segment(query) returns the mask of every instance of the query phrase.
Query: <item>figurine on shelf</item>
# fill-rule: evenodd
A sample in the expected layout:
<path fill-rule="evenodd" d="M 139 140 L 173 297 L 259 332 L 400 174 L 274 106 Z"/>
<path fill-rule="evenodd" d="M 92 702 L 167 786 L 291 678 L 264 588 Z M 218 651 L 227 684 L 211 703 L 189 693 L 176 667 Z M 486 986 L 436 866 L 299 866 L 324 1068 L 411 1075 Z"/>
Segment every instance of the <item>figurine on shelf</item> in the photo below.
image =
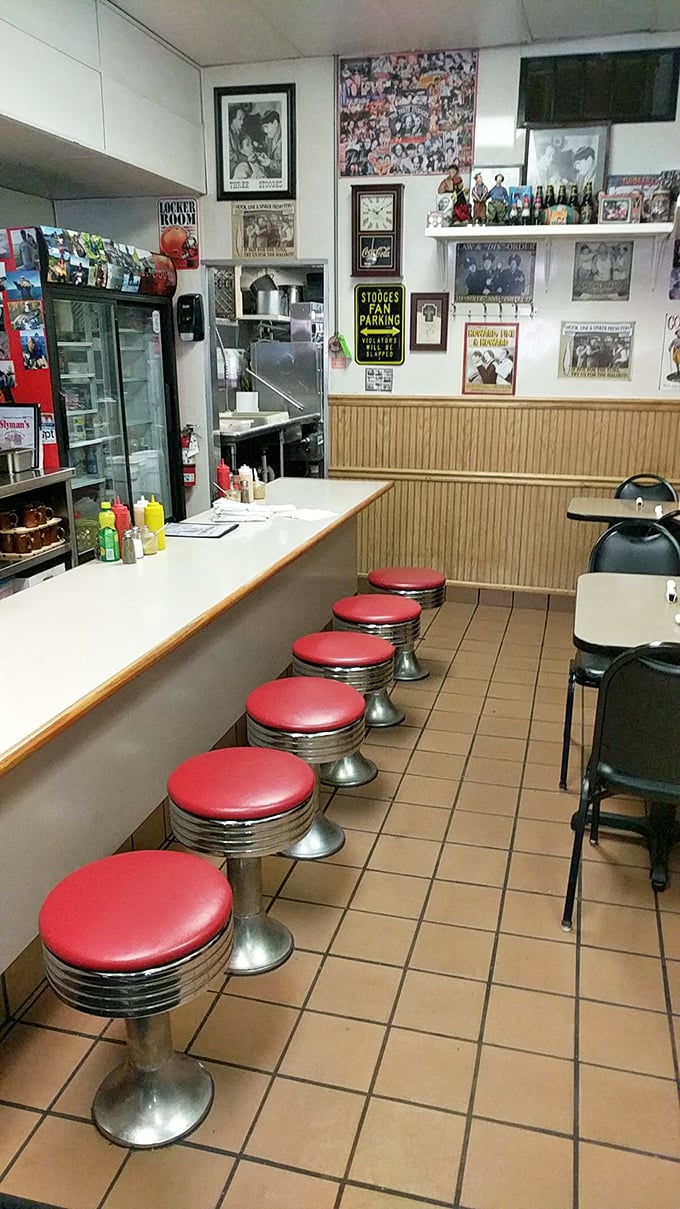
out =
<path fill-rule="evenodd" d="M 459 174 L 458 165 L 454 163 L 449 166 L 447 175 L 440 183 L 438 187 L 438 194 L 450 195 L 451 205 L 451 225 L 463 225 L 471 221 L 471 215 L 466 192 L 462 179 Z"/>
<path fill-rule="evenodd" d="M 508 211 L 509 194 L 503 183 L 505 177 L 501 172 L 495 175 L 494 184 L 488 193 L 486 201 L 486 216 L 488 225 L 502 225 L 507 221 Z"/>
<path fill-rule="evenodd" d="M 484 182 L 483 177 L 481 172 L 477 172 L 474 177 L 474 182 L 470 194 L 472 202 L 472 222 L 475 224 L 484 225 L 486 221 L 487 208 L 486 203 L 490 192 Z"/>

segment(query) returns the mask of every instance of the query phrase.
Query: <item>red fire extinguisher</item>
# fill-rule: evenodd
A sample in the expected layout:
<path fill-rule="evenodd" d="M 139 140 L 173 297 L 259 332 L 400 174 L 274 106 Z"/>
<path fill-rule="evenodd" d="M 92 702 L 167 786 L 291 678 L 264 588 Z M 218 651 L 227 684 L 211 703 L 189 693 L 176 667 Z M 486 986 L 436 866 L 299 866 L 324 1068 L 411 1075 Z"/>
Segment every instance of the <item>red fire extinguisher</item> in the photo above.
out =
<path fill-rule="evenodd" d="M 191 488 L 196 485 L 197 477 L 197 470 L 195 459 L 198 452 L 198 445 L 196 436 L 191 425 L 187 425 L 182 430 L 181 439 L 181 443 L 183 470 L 183 481 L 185 488 Z"/>

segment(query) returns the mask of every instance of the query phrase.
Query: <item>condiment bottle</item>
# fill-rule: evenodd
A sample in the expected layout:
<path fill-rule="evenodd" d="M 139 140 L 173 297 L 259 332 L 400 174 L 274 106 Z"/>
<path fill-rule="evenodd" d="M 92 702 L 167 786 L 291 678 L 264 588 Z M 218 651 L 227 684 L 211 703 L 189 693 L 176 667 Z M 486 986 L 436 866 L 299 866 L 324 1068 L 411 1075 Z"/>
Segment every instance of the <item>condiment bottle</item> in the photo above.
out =
<path fill-rule="evenodd" d="M 254 500 L 264 500 L 266 495 L 265 483 L 260 479 L 256 469 L 254 472 Z"/>
<path fill-rule="evenodd" d="M 144 552 L 141 531 L 141 527 L 134 525 L 131 530 L 137 561 L 144 557 Z"/>
<path fill-rule="evenodd" d="M 115 517 L 109 502 L 105 501 L 101 503 L 99 515 L 99 552 L 101 560 L 107 562 L 117 561 L 120 556 L 119 540 L 115 522 Z"/>
<path fill-rule="evenodd" d="M 145 523 L 145 509 L 149 502 L 142 493 L 142 495 L 139 500 L 134 504 L 134 524 L 141 528 Z"/>
<path fill-rule="evenodd" d="M 155 555 L 158 551 L 158 545 L 156 533 L 145 525 L 140 529 L 144 556 Z"/>
<path fill-rule="evenodd" d="M 253 474 L 252 469 L 248 466 L 244 465 L 239 468 L 239 474 L 241 482 L 241 502 L 248 503 L 252 503 L 254 499 L 254 491 Z"/>
<path fill-rule="evenodd" d="M 122 552 L 122 562 L 125 564 L 135 564 L 137 560 L 136 555 L 134 538 L 132 529 L 127 529 L 123 535 Z"/>
<path fill-rule="evenodd" d="M 217 467 L 216 472 L 218 492 L 218 496 L 222 498 L 226 498 L 230 487 L 230 467 L 225 463 L 223 458 Z"/>
<path fill-rule="evenodd" d="M 153 493 L 151 499 L 147 504 L 145 510 L 145 525 L 156 535 L 157 541 L 157 548 L 159 551 L 165 549 L 166 544 L 165 539 L 164 527 L 165 521 L 163 507 L 159 500 L 157 502 Z"/>
<path fill-rule="evenodd" d="M 110 507 L 115 517 L 115 524 L 118 535 L 119 543 L 119 548 L 122 556 L 124 533 L 131 528 L 131 520 L 129 510 L 125 504 L 121 502 L 120 496 L 117 496 L 115 503 Z"/>

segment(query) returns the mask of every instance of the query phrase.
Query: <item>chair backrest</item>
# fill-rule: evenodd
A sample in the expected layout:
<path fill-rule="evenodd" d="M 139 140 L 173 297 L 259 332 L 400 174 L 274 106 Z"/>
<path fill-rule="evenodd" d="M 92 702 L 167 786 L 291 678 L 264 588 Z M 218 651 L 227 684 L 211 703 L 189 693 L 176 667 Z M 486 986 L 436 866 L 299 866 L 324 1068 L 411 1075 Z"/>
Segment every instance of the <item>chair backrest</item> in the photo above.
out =
<path fill-rule="evenodd" d="M 612 662 L 603 676 L 599 691 L 592 750 L 589 768 L 609 783 L 651 800 L 680 802 L 680 744 L 678 740 L 678 720 L 680 716 L 680 643 L 653 643 L 627 651 Z"/>
<path fill-rule="evenodd" d="M 615 492 L 615 498 L 633 499 L 640 498 L 644 500 L 669 501 L 678 501 L 678 495 L 671 483 L 665 479 L 655 474 L 642 473 L 631 476 L 618 485 Z"/>
<path fill-rule="evenodd" d="M 590 572 L 611 572 L 635 574 L 651 574 L 680 576 L 680 541 L 666 526 L 652 522 L 637 526 L 628 522 L 620 522 L 606 530 L 597 541 L 591 551 L 588 568 Z"/>

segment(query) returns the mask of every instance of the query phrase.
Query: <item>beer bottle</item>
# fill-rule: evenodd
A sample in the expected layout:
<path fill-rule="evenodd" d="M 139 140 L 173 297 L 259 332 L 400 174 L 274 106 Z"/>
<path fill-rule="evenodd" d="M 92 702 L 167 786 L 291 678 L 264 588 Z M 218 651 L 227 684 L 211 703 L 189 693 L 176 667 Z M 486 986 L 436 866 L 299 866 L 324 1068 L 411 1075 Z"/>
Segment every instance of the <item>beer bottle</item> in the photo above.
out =
<path fill-rule="evenodd" d="M 518 225 L 520 215 L 517 203 L 517 199 L 516 195 L 513 195 L 508 216 L 508 225 Z"/>
<path fill-rule="evenodd" d="M 580 208 L 578 191 L 578 187 L 576 183 L 571 183 L 569 189 L 568 204 L 574 209 L 574 221 L 579 222 L 579 214 Z"/>
<path fill-rule="evenodd" d="M 520 217 L 520 221 L 521 225 L 530 225 L 532 221 L 531 204 L 528 194 L 525 194 L 522 203 L 522 209 Z"/>
<path fill-rule="evenodd" d="M 551 183 L 546 187 L 545 202 L 545 207 L 547 208 L 556 205 L 555 198 L 554 187 Z"/>
<path fill-rule="evenodd" d="M 589 224 L 595 221 L 595 213 L 592 189 L 592 182 L 587 182 L 584 188 L 580 212 L 580 222 L 583 224 Z"/>
<path fill-rule="evenodd" d="M 569 204 L 568 203 L 566 185 L 563 181 L 559 187 L 557 197 L 557 205 L 561 206 Z"/>
<path fill-rule="evenodd" d="M 543 220 L 544 203 L 542 186 L 538 185 L 534 196 L 532 212 L 532 220 L 534 224 L 541 224 Z"/>

